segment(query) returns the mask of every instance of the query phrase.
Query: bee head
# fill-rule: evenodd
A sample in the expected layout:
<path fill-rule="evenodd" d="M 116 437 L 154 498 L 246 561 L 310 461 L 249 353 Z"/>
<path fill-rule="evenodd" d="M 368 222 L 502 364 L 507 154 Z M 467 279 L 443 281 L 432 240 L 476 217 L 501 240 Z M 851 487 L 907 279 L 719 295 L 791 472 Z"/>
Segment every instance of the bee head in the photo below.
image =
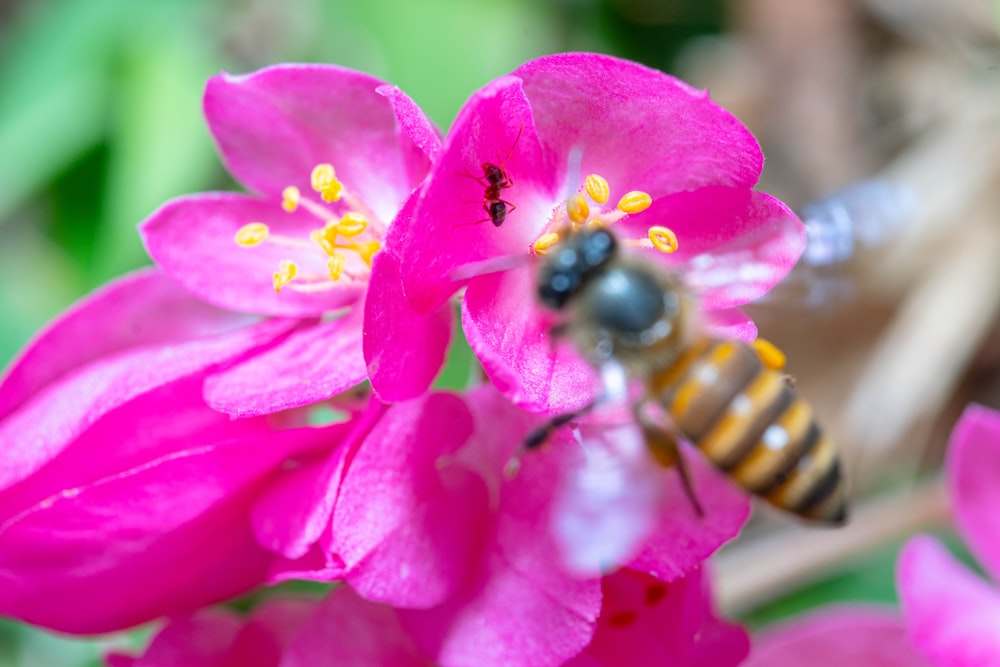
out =
<path fill-rule="evenodd" d="M 581 230 L 567 237 L 553 248 L 546 256 L 539 274 L 538 297 L 543 304 L 552 309 L 560 310 L 577 294 L 587 281 L 597 274 L 615 255 L 617 243 L 613 235 L 605 229 L 598 228 Z"/>

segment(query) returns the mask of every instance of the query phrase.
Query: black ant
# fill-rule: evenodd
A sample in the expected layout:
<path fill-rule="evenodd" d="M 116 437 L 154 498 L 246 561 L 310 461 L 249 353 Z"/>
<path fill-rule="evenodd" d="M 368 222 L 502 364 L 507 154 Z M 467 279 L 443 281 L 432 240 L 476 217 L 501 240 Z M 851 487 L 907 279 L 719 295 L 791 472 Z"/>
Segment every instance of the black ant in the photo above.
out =
<path fill-rule="evenodd" d="M 511 156 L 519 140 L 523 127 L 523 123 L 518 132 L 512 146 L 506 157 L 497 164 L 490 162 L 483 162 L 481 166 L 483 175 L 478 177 L 467 172 L 463 174 L 475 180 L 484 188 L 483 199 L 483 209 L 489 217 L 465 224 L 477 224 L 490 220 L 495 227 L 500 228 L 505 221 L 507 214 L 516 209 L 516 205 L 506 200 L 501 198 L 502 191 L 513 186 L 514 182 L 506 171 L 504 165 Z"/>

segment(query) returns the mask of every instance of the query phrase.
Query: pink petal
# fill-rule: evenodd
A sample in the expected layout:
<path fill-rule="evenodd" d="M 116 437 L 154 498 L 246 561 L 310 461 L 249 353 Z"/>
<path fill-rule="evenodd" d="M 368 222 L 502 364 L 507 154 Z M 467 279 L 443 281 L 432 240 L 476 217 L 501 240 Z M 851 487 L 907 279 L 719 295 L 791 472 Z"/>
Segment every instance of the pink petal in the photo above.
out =
<path fill-rule="evenodd" d="M 522 570 L 505 559 L 502 548 L 487 553 L 481 573 L 463 593 L 430 610 L 399 610 L 399 614 L 404 626 L 422 650 L 436 658 L 434 663 L 443 667 L 526 665 L 541 667 L 560 665 L 578 653 L 590 641 L 600 600 L 598 582 L 552 581 L 554 588 L 537 585 L 538 573 Z"/>
<path fill-rule="evenodd" d="M 298 636 L 292 641 L 281 667 L 316 667 L 320 665 L 335 665 L 339 667 L 371 667 L 378 665 L 397 667 L 427 667 L 430 663 L 417 649 L 401 627 L 395 610 L 391 607 L 363 600 L 347 587 L 343 586 L 333 591 L 306 622 Z"/>
<path fill-rule="evenodd" d="M 711 667 L 734 667 L 742 663 L 749 650 L 749 638 L 743 629 L 720 620 L 712 613 L 708 581 L 700 568 L 686 577 L 668 584 L 630 570 L 623 570 L 602 579 L 603 602 L 601 613 L 593 640 L 580 656 L 569 662 L 566 667 L 629 667 L 633 665 Z"/>
<path fill-rule="evenodd" d="M 157 633 L 143 655 L 136 658 L 120 655 L 108 656 L 109 662 L 115 667 L 258 667 L 278 667 L 284 649 L 290 642 L 292 637 L 315 610 L 317 603 L 310 600 L 271 598 L 258 605 L 249 617 L 242 618 L 227 610 L 203 610 L 192 616 L 174 619 Z"/>
<path fill-rule="evenodd" d="M 862 667 L 929 667 L 931 663 L 917 653 L 907 639 L 904 621 L 895 610 L 876 607 L 850 606 L 821 609 L 765 629 L 755 641 L 748 661 L 744 663 L 744 667 L 797 667 L 804 665 L 819 667 L 842 667 L 847 664 Z"/>
<path fill-rule="evenodd" d="M 521 79 L 545 147 L 564 157 L 573 146 L 582 149 L 582 174 L 596 171 L 606 178 L 616 193 L 638 189 L 651 193 L 654 198 L 711 184 L 751 188 L 759 178 L 764 158 L 755 139 L 735 117 L 712 101 L 707 94 L 665 74 L 628 61 L 598 54 L 569 53 L 543 57 L 522 65 L 513 74 Z"/>
<path fill-rule="evenodd" d="M 414 311 L 403 293 L 398 260 L 388 251 L 382 251 L 373 258 L 372 275 L 365 307 L 364 355 L 367 362 L 367 372 L 373 389 L 383 402 L 395 402 L 415 398 L 427 390 L 442 367 L 451 335 L 452 317 L 449 307 L 443 307 L 424 315 Z"/>
<path fill-rule="evenodd" d="M 384 83 L 366 74 L 332 65 L 279 65 L 244 75 L 221 74 L 210 79 L 205 89 L 204 113 L 229 171 L 245 186 L 276 201 L 285 186 L 297 186 L 304 195 L 311 192 L 310 173 L 318 163 L 333 163 L 339 179 L 387 225 L 410 191 L 422 180 L 423 174 L 412 174 L 413 145 L 408 137 L 402 136 L 392 102 L 377 91 Z"/>
<path fill-rule="evenodd" d="M 704 512 L 704 517 L 697 516 L 679 481 L 679 474 L 674 470 L 664 470 L 664 489 L 659 524 L 641 552 L 628 566 L 633 569 L 646 572 L 663 581 L 669 581 L 685 576 L 726 542 L 738 534 L 750 514 L 750 501 L 747 494 L 690 447 L 685 447 L 683 453 L 689 470 L 692 474 L 692 486 Z"/>
<path fill-rule="evenodd" d="M 183 613 L 245 592 L 263 580 L 271 557 L 256 545 L 248 519 L 249 505 L 272 471 L 296 451 L 316 447 L 326 440 L 321 429 L 302 429 L 203 443 L 55 494 L 0 524 L 0 612 L 43 626 L 67 632 L 91 633 L 117 630 L 167 614 Z"/>
<path fill-rule="evenodd" d="M 340 443 L 333 452 L 325 451 L 319 460 L 307 461 L 297 468 L 283 470 L 253 508 L 252 518 L 255 534 L 262 545 L 290 559 L 304 558 L 317 542 L 321 534 L 329 528 L 331 514 L 348 460 L 353 459 L 359 446 L 389 407 L 375 400 L 370 402 L 366 410 L 354 420 L 329 428 L 330 444 Z M 319 569 L 327 569 L 326 558 Z M 296 567 L 289 564 L 284 571 L 290 571 Z"/>
<path fill-rule="evenodd" d="M 937 667 L 979 667 L 996 664 L 1000 655 L 1000 592 L 962 566 L 931 536 L 918 536 L 910 540 L 903 548 L 897 562 L 897 587 L 910 638 L 914 646 Z"/>
<path fill-rule="evenodd" d="M 477 278 L 469 284 L 463 304 L 462 317 L 464 330 L 471 346 L 495 386 L 513 402 L 530 411 L 546 413 L 567 412 L 580 407 L 592 398 L 597 379 L 591 367 L 574 353 L 567 344 L 556 345 L 549 334 L 550 323 L 535 302 L 533 274 L 527 267 Z"/>
<path fill-rule="evenodd" d="M 704 309 L 713 310 L 742 305 L 763 295 L 785 276 L 798 259 L 805 245 L 805 228 L 787 206 L 769 195 L 744 188 L 706 186 L 693 191 L 673 194 L 654 201 L 653 205 L 641 214 L 630 217 L 619 226 L 625 236 L 644 237 L 650 225 L 663 225 L 674 231 L 679 241 L 678 251 L 666 256 L 651 249 L 648 254 L 666 264 L 683 267 L 685 283 L 697 293 Z"/>
<path fill-rule="evenodd" d="M 229 649 L 239 634 L 243 622 L 235 613 L 219 610 L 205 610 L 196 615 L 173 620 L 155 636 L 143 655 L 139 657 L 119 655 L 109 656 L 109 663 L 115 667 L 167 667 L 171 666 L 200 667 L 225 667 Z M 257 661 L 256 665 L 265 666 L 277 663 Z"/>
<path fill-rule="evenodd" d="M 996 510 L 1000 505 L 1000 413 L 978 405 L 969 405 L 953 430 L 947 455 L 946 468 L 956 524 L 980 563 L 996 580 L 1000 580 L 1000 518 Z"/>
<path fill-rule="evenodd" d="M 740 310 L 735 308 L 731 309 L 707 311 L 703 314 L 705 319 L 704 325 L 708 333 L 718 337 L 739 340 L 749 343 L 757 338 L 758 331 L 755 323 Z"/>
<path fill-rule="evenodd" d="M 211 406 L 236 418 L 272 413 L 325 400 L 364 381 L 366 374 L 362 349 L 362 322 L 364 309 L 359 303 L 345 316 L 296 331 L 269 349 L 208 378 L 205 387 L 205 400 Z"/>
<path fill-rule="evenodd" d="M 473 428 L 472 417 L 459 397 L 447 394 L 432 394 L 421 400 L 394 404 L 376 425 L 351 462 L 339 494 L 332 521 L 332 549 L 346 565 L 346 580 L 364 598 L 401 607 L 427 607 L 438 603 L 450 595 L 464 582 L 489 527 L 487 493 L 481 477 L 450 457 L 468 440 Z"/>
<path fill-rule="evenodd" d="M 171 200 L 145 220 L 138 229 L 150 256 L 169 276 L 195 295 L 218 306 L 236 311 L 274 315 L 311 316 L 352 303 L 362 295 L 365 285 L 360 283 L 345 283 L 324 291 L 302 293 L 287 285 L 279 294 L 273 288 L 273 275 L 283 260 L 294 260 L 299 266 L 300 275 L 315 274 L 321 277 L 328 277 L 327 257 L 320 249 L 292 248 L 266 241 L 253 247 L 239 247 L 234 240 L 235 232 L 250 222 L 262 222 L 269 226 L 271 234 L 309 243 L 309 231 L 323 227 L 323 222 L 302 208 L 293 213 L 284 212 L 277 202 L 270 202 L 235 193 L 205 193 Z"/>
<path fill-rule="evenodd" d="M 581 650 L 590 640 L 600 605 L 599 580 L 579 580 L 564 568 L 550 525 L 554 485 L 560 473 L 560 460 L 543 452 L 526 457 L 516 478 L 501 478 L 500 468 L 524 439 L 529 427 L 538 420 L 499 399 L 495 391 L 486 387 L 469 397 L 476 410 L 477 434 L 470 444 L 477 452 L 460 451 L 458 458 L 483 471 L 487 481 L 502 484 L 495 492 L 495 533 L 480 560 L 479 570 L 455 596 L 428 611 L 400 611 L 404 624 L 422 649 L 434 656 L 442 666 L 478 664 L 483 666 L 521 664 L 537 666 L 560 665 Z"/>
<path fill-rule="evenodd" d="M 0 442 L 4 443 L 5 464 L 0 469 L 0 490 L 28 476 L 54 457 L 83 433 L 102 416 L 148 391 L 233 358 L 268 342 L 292 328 L 296 321 L 272 320 L 229 333 L 183 342 L 134 348 L 80 367 L 52 383 L 0 423 Z"/>
<path fill-rule="evenodd" d="M 184 341 L 234 330 L 252 323 L 253 318 L 222 311 L 192 297 L 157 270 L 151 268 L 140 270 L 111 282 L 80 300 L 46 326 L 10 366 L 0 382 L 0 417 L 4 416 L 46 385 L 79 366 L 117 352 L 145 345 Z"/>
<path fill-rule="evenodd" d="M 390 102 L 404 136 L 412 142 L 412 154 L 407 155 L 412 181 L 416 184 L 426 176 L 430 164 L 437 156 L 441 148 L 441 136 L 439 131 L 413 100 L 396 86 L 385 84 L 375 90 Z"/>
<path fill-rule="evenodd" d="M 452 275 L 455 270 L 470 263 L 506 254 L 524 255 L 547 216 L 556 190 L 561 185 L 542 151 L 535 133 L 531 112 L 517 79 L 503 76 L 474 94 L 459 113 L 445 141 L 445 145 L 424 186 L 411 225 L 392 225 L 387 245 L 399 256 L 406 295 L 418 311 L 426 312 L 437 307 L 460 286 L 462 280 Z M 500 228 L 494 227 L 483 207 L 484 199 L 483 166 L 486 161 L 503 166 L 515 184 L 501 196 L 517 206 Z"/>

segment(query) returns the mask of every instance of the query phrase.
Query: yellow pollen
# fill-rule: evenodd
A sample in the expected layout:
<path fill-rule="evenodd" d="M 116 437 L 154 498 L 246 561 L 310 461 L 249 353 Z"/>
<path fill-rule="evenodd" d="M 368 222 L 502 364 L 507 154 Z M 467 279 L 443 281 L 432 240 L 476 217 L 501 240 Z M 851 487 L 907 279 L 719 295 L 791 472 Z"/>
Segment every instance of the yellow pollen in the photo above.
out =
<path fill-rule="evenodd" d="M 279 270 L 273 274 L 273 284 L 275 291 L 280 293 L 281 289 L 297 276 L 298 270 L 296 263 L 291 260 L 284 260 L 279 263 Z"/>
<path fill-rule="evenodd" d="M 568 199 L 566 204 L 569 217 L 573 222 L 576 227 L 585 222 L 590 213 L 589 206 L 583 196 L 579 194 L 575 194 Z"/>
<path fill-rule="evenodd" d="M 765 339 L 759 338 L 750 343 L 760 358 L 764 366 L 772 370 L 778 371 L 784 369 L 786 362 L 786 357 L 784 353 L 774 345 Z"/>
<path fill-rule="evenodd" d="M 648 238 L 656 249 L 665 253 L 672 253 L 676 251 L 678 247 L 678 240 L 676 235 L 671 229 L 661 226 L 652 226 L 648 231 Z"/>
<path fill-rule="evenodd" d="M 314 190 L 319 193 L 325 202 L 332 202 L 339 201 L 343 187 L 342 183 L 337 179 L 332 165 L 328 163 L 323 163 L 315 166 L 311 174 L 311 185 Z"/>
<path fill-rule="evenodd" d="M 323 228 L 311 231 L 309 235 L 311 240 L 317 243 L 323 250 L 328 255 L 332 256 L 335 252 L 337 232 L 336 226 L 337 222 L 332 220 L 327 222 Z"/>
<path fill-rule="evenodd" d="M 339 280 L 346 266 L 346 257 L 341 253 L 335 251 L 327 262 L 328 272 L 331 279 L 335 281 Z"/>
<path fill-rule="evenodd" d="M 362 233 L 368 228 L 368 222 L 363 214 L 352 211 L 344 215 L 337 224 L 337 230 L 343 237 L 352 238 Z"/>
<path fill-rule="evenodd" d="M 269 229 L 266 224 L 259 222 L 252 222 L 241 227 L 234 236 L 234 240 L 237 245 L 244 247 L 251 247 L 262 243 L 267 237 L 269 233 Z"/>
<path fill-rule="evenodd" d="M 381 244 L 377 241 L 370 241 L 356 244 L 352 244 L 352 249 L 354 249 L 369 268 L 371 267 L 372 256 L 381 249 Z"/>
<path fill-rule="evenodd" d="M 593 201 L 599 204 L 603 204 L 607 202 L 610 196 L 609 184 L 605 178 L 597 174 L 591 174 L 586 177 L 585 185 L 586 191 Z"/>
<path fill-rule="evenodd" d="M 290 213 L 295 211 L 298 207 L 299 201 L 301 196 L 298 188 L 294 186 L 289 186 L 284 189 L 282 193 L 282 207 L 285 211 Z"/>
<path fill-rule="evenodd" d="M 560 240 L 559 234 L 554 232 L 549 232 L 539 237 L 533 244 L 533 249 L 536 254 L 543 254 Z"/>
<path fill-rule="evenodd" d="M 648 193 L 640 191 L 631 191 L 624 194 L 617 204 L 617 210 L 630 214 L 637 213 L 644 211 L 651 205 L 652 201 L 651 197 Z"/>

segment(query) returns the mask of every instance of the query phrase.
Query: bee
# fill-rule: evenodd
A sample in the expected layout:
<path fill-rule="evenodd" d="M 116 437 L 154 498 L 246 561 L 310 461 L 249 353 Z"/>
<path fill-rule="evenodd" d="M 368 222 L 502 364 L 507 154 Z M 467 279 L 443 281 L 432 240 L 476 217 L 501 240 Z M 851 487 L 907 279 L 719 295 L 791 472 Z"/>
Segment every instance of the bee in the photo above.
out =
<path fill-rule="evenodd" d="M 797 395 L 787 376 L 765 364 L 756 348 L 741 342 L 712 337 L 701 328 L 698 306 L 677 274 L 634 255 L 621 253 L 614 235 L 605 228 L 584 228 L 563 238 L 543 256 L 536 295 L 543 306 L 566 316 L 554 333 L 568 337 L 595 368 L 619 367 L 626 378 L 642 384 L 643 396 L 633 405 L 633 415 L 654 458 L 664 465 L 676 465 L 687 495 L 699 515 L 703 514 L 678 446 L 678 437 L 693 443 L 714 465 L 746 489 L 779 508 L 808 519 L 831 524 L 842 524 L 846 518 L 845 487 L 835 443 L 816 423 L 810 406 Z M 577 411 L 555 417 L 528 435 L 522 446 L 527 451 L 543 444 L 553 431 L 592 409 L 592 403 Z M 649 414 L 652 407 L 668 417 L 659 421 Z"/>

